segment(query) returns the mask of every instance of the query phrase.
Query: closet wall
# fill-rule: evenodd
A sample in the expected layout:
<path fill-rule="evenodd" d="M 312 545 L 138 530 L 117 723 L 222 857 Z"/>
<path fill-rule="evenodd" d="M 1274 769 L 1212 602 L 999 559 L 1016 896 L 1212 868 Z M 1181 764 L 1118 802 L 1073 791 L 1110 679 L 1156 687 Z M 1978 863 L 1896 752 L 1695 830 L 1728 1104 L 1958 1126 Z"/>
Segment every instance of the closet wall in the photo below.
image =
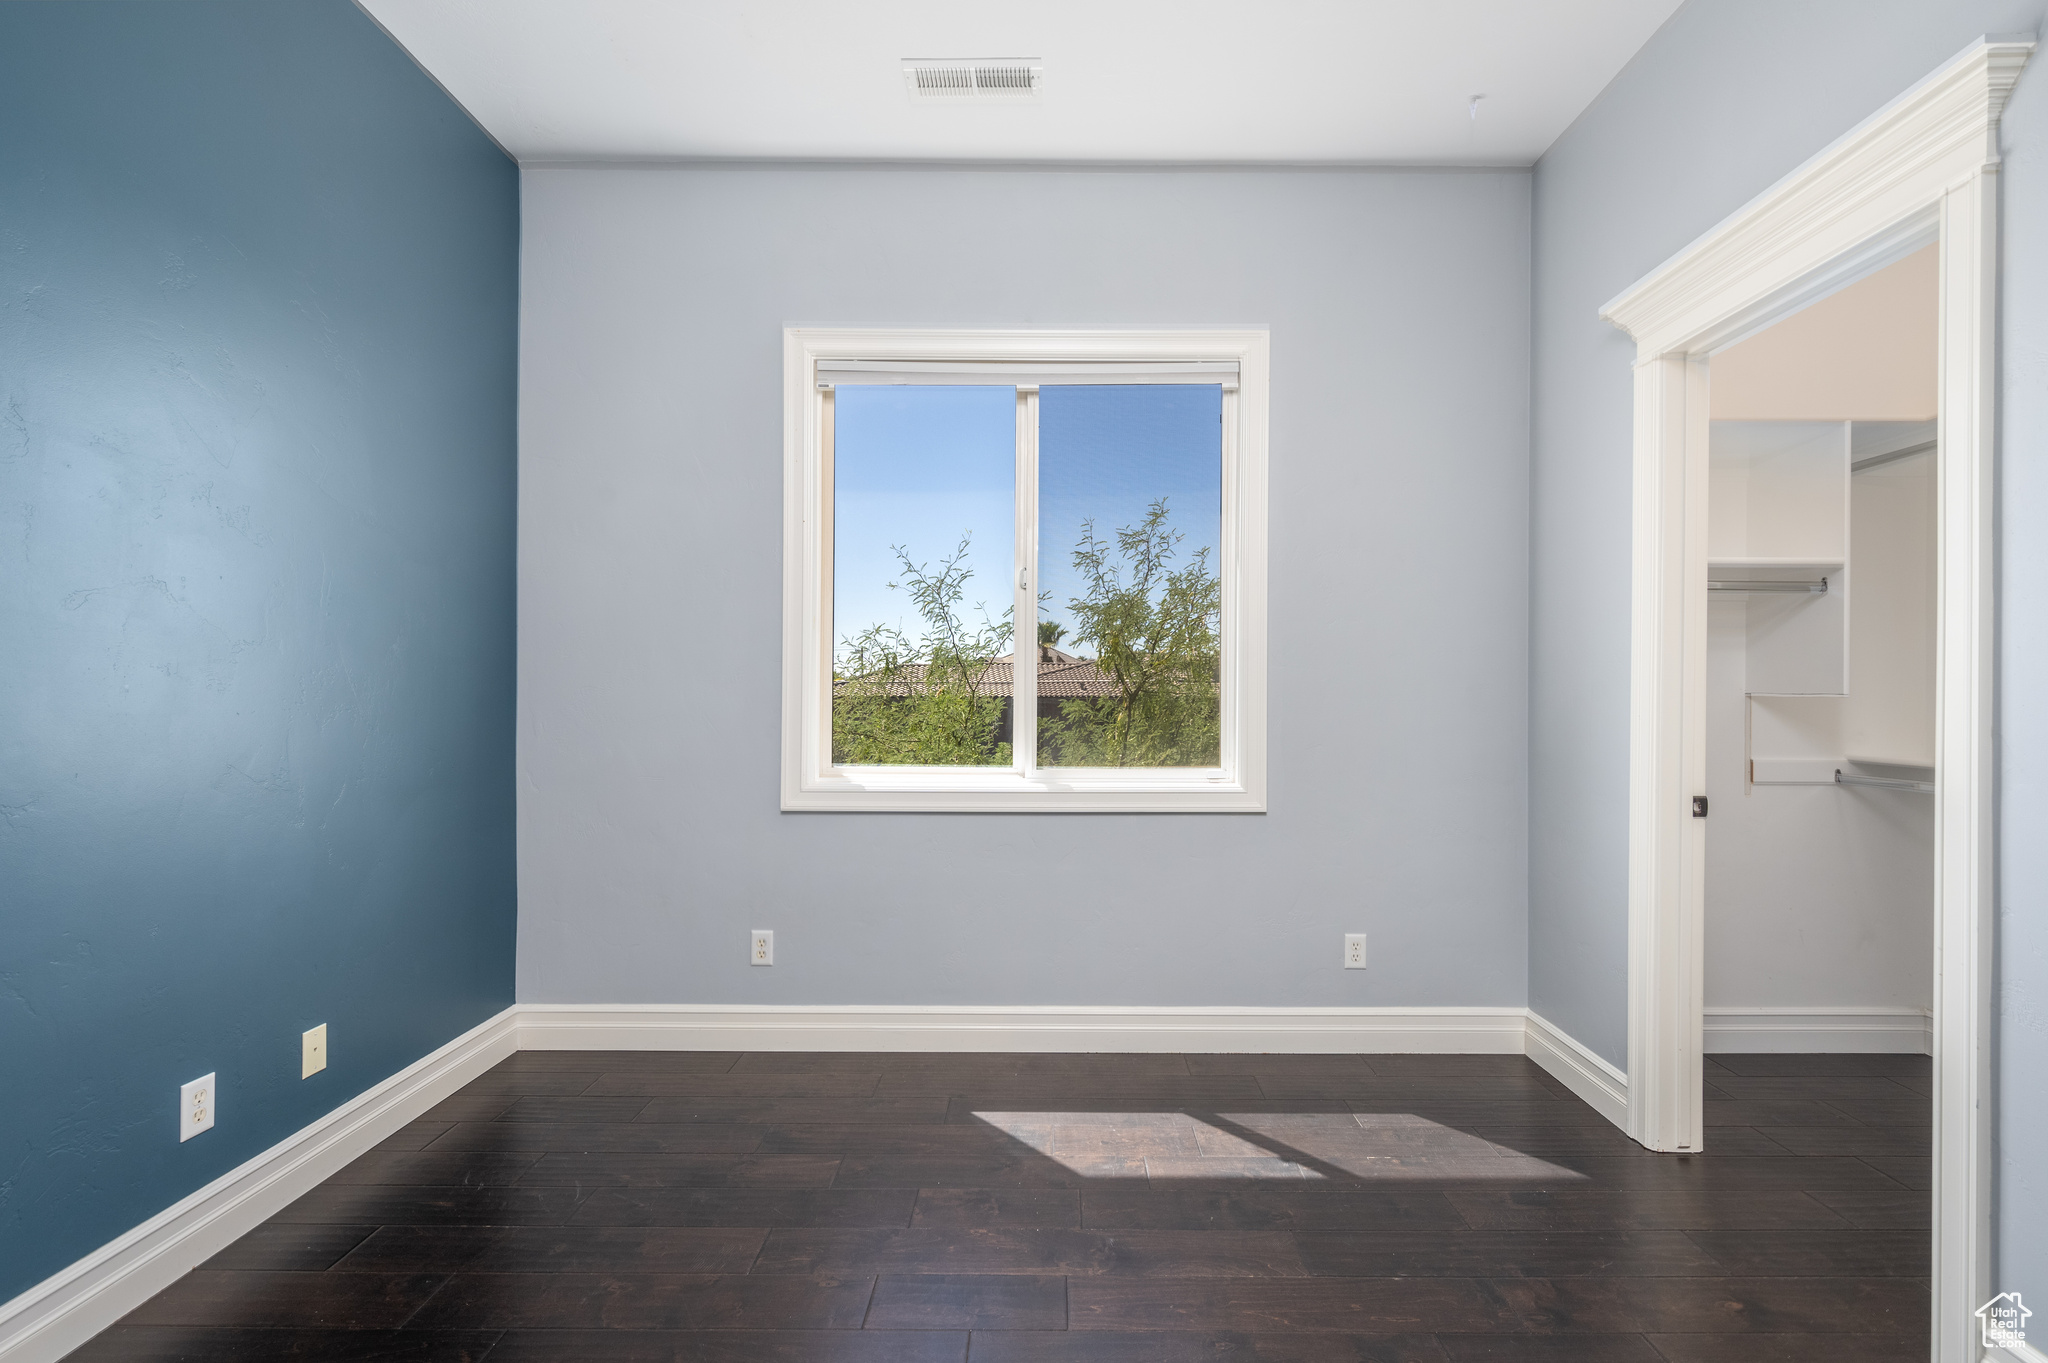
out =
<path fill-rule="evenodd" d="M 1834 774 L 1903 782 L 1931 780 L 1933 740 L 1935 281 L 1930 248 L 1715 358 L 1713 369 L 1710 565 L 1708 677 L 1707 1043 L 1710 1050 L 1920 1049 L 1932 995 L 1933 798 L 1906 788 L 1838 783 Z"/>

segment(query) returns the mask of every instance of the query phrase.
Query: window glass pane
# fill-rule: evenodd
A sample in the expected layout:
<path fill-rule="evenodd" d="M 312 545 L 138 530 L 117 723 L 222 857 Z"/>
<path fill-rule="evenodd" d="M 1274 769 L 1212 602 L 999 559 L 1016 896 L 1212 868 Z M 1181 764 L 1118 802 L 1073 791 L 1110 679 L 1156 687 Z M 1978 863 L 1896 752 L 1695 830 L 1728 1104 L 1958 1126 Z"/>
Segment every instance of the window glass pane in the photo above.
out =
<path fill-rule="evenodd" d="M 833 581 L 834 668 L 832 757 L 835 765 L 1011 765 L 1010 680 L 1013 617 L 1016 395 L 1013 387 L 847 385 L 834 392 Z"/>
<path fill-rule="evenodd" d="M 1039 425 L 1039 563 L 1038 762 L 1044 766 L 1139 767 L 1206 767 L 1220 764 L 1220 669 L 1221 389 L 1220 385 L 1042 386 Z"/>

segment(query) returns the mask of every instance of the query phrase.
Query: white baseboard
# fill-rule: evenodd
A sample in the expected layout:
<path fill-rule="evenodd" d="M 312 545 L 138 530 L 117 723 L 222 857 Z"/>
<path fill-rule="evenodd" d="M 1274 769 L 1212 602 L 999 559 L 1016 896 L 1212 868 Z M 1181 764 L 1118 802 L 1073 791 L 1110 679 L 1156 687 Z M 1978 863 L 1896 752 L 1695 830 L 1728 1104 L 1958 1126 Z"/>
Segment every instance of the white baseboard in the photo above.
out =
<path fill-rule="evenodd" d="M 1625 1073 L 1531 1010 L 1527 1019 L 1526 1055 L 1617 1127 L 1628 1130 L 1627 1078 Z"/>
<path fill-rule="evenodd" d="M 7 1363 L 54 1363 L 517 1049 L 517 1009 L 507 1009 L 0 1307 L 0 1359 Z"/>
<path fill-rule="evenodd" d="M 1931 1014 L 1925 1009 L 1890 1007 L 1774 1008 L 1705 1008 L 1703 1045 L 1705 1053 L 1883 1053 L 1932 1055 L 1933 1049 Z"/>
<path fill-rule="evenodd" d="M 1522 1053 L 1526 1012 L 1523 1008 L 1390 1008 L 842 1006 L 529 1005 L 522 1008 L 520 1045 L 526 1049 L 622 1049 L 885 1051 Z"/>

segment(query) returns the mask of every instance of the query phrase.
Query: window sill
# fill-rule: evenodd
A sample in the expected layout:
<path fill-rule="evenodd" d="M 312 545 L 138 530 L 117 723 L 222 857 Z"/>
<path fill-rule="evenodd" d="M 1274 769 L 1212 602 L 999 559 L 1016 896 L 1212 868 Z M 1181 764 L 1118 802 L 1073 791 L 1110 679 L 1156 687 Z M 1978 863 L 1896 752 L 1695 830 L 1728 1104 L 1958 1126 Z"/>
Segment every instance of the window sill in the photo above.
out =
<path fill-rule="evenodd" d="M 1064 771 L 1055 776 L 1044 772 L 904 770 L 851 769 L 811 779 L 785 789 L 781 808 L 786 812 L 824 811 L 1023 812 L 1054 813 L 1101 812 L 1183 812 L 1264 813 L 1264 795 L 1226 773 L 1214 769 L 1136 774 L 1114 769 Z"/>

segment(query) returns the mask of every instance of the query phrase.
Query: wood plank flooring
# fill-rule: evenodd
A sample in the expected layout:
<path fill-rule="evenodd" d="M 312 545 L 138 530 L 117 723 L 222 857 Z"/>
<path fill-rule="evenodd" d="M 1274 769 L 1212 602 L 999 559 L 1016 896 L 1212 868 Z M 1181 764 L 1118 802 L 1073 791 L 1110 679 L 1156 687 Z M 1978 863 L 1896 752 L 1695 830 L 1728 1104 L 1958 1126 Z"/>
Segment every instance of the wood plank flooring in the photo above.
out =
<path fill-rule="evenodd" d="M 1708 1152 L 1687 1158 L 1644 1152 L 1524 1058 L 1465 1056 L 796 1054 L 524 1052 L 503 1063 L 73 1354 L 74 1363 L 368 1359 L 434 1363 L 1216 1363 L 1807 1363 L 1811 1359 L 1924 1360 L 1927 1349 L 1930 1150 L 1929 1061 L 1903 1056 L 1717 1056 L 1707 1062 Z"/>

